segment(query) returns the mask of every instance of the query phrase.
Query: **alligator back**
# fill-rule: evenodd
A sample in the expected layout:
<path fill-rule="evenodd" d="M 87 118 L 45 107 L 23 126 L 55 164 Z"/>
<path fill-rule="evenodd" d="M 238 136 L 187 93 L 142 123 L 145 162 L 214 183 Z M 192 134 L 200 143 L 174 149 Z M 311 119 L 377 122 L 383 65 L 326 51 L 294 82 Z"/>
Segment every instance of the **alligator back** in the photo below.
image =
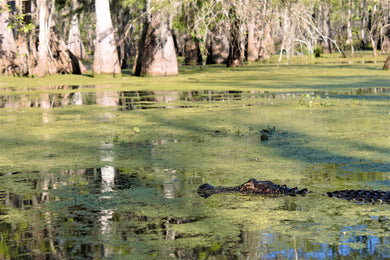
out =
<path fill-rule="evenodd" d="M 344 199 L 352 201 L 356 201 L 366 203 L 374 203 L 372 204 L 378 203 L 383 204 L 381 203 L 386 203 L 390 204 L 390 191 L 372 190 L 341 190 L 339 191 L 328 192 L 325 194 L 330 197 L 334 197 L 342 199 Z"/>

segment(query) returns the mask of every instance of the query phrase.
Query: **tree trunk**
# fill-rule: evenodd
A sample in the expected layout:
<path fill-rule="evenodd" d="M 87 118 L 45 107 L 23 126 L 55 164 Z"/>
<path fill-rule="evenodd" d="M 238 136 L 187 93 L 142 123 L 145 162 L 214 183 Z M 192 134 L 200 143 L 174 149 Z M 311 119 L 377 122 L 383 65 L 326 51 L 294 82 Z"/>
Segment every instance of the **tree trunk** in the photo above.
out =
<path fill-rule="evenodd" d="M 52 62 L 55 68 L 55 73 L 70 74 L 70 73 L 75 74 L 81 74 L 87 71 L 83 64 L 79 60 L 67 47 L 63 39 L 59 35 L 56 31 L 54 25 L 51 29 L 50 42 L 50 51 L 52 54 Z"/>
<path fill-rule="evenodd" d="M 194 38 L 191 38 L 188 34 L 185 39 L 184 52 L 185 59 L 184 62 L 187 65 L 202 65 L 203 60 L 202 59 L 202 55 L 200 50 L 199 43 L 198 39 Z"/>
<path fill-rule="evenodd" d="M 208 33 L 207 48 L 206 46 L 207 52 L 207 57 L 206 64 L 226 64 L 229 53 L 229 44 L 227 36 L 224 29 L 225 26 L 220 25 Z"/>
<path fill-rule="evenodd" d="M 390 54 L 389 54 L 386 60 L 384 65 L 383 70 L 390 70 Z"/>
<path fill-rule="evenodd" d="M 68 45 L 69 50 L 79 59 L 84 60 L 90 59 L 86 52 L 81 38 L 79 23 L 79 18 L 77 13 L 76 12 L 77 6 L 77 2 L 76 0 L 72 0 L 72 16 L 70 28 L 69 32 Z"/>
<path fill-rule="evenodd" d="M 383 21 L 382 26 L 382 31 L 381 35 L 383 42 L 382 40 L 381 49 L 383 54 L 385 54 L 390 51 L 390 1 L 388 1 L 387 4 L 387 11 L 383 9 L 383 13 L 382 17 Z"/>
<path fill-rule="evenodd" d="M 58 72 L 63 73 L 72 73 L 79 74 L 87 70 L 67 48 L 63 41 L 56 32 L 54 26 L 50 29 L 50 19 L 48 3 L 46 0 L 38 1 L 39 25 L 39 40 L 38 53 L 36 53 L 36 44 L 34 35 L 30 32 L 27 36 L 21 33 L 19 35 L 15 46 L 15 40 L 13 38 L 3 37 L 7 40 L 0 41 L 0 46 L 2 50 L 0 54 L 0 67 L 3 74 L 22 75 L 36 75 L 41 77 L 49 74 L 53 74 Z M 0 31 L 7 27 L 7 22 L 0 21 Z M 24 2 L 25 10 L 30 11 L 31 2 Z M 0 20 L 9 14 L 5 11 L 0 13 Z M 8 30 L 0 33 L 7 36 L 10 31 L 12 36 L 12 31 Z M 54 1 L 51 1 L 51 8 L 54 8 Z M 10 48 L 6 47 L 10 43 L 12 44 Z M 7 41 L 12 38 L 12 42 Z M 5 64 L 4 60 L 8 61 Z"/>
<path fill-rule="evenodd" d="M 15 65 L 16 53 L 15 42 L 12 30 L 8 28 L 9 16 L 7 5 L 7 1 L 2 1 L 0 4 L 0 34 L 1 38 L 0 43 L 0 66 L 1 74 L 8 75 L 13 75 L 17 72 L 16 63 Z"/>
<path fill-rule="evenodd" d="M 137 25 L 131 25 L 130 20 L 134 18 L 132 18 L 132 10 L 128 7 L 123 7 L 120 5 L 114 4 L 118 6 L 118 10 L 116 10 L 115 15 L 112 15 L 113 21 L 117 29 L 119 37 L 117 44 L 118 55 L 121 67 L 121 69 L 127 69 L 131 68 L 132 59 L 135 58 L 136 54 L 137 47 L 135 42 L 137 37 L 127 37 L 133 33 L 134 29 Z"/>
<path fill-rule="evenodd" d="M 145 7 L 145 11 L 146 17 L 142 34 L 141 39 L 139 43 L 139 47 L 137 59 L 134 70 L 134 75 L 139 76 L 167 76 L 178 75 L 178 65 L 174 43 L 173 37 L 171 32 L 168 28 L 168 21 L 160 14 L 156 12 L 151 14 L 150 7 L 150 0 L 147 0 Z"/>
<path fill-rule="evenodd" d="M 361 48 L 364 50 L 366 50 L 368 46 L 367 34 L 366 33 L 368 21 L 367 14 L 367 0 L 362 0 L 361 5 L 362 14 L 361 15 L 361 24 L 360 28 L 361 40 Z"/>
<path fill-rule="evenodd" d="M 332 53 L 332 43 L 330 39 L 332 37 L 331 34 L 331 26 L 330 15 L 331 9 L 330 11 L 331 6 L 328 4 L 326 4 L 323 8 L 322 13 L 323 11 L 323 22 L 322 20 L 323 26 L 323 35 L 325 36 L 322 40 L 322 49 L 324 53 Z"/>
<path fill-rule="evenodd" d="M 247 25 L 248 27 L 247 41 L 246 56 L 246 60 L 249 61 L 256 61 L 259 59 L 259 55 L 260 45 L 259 36 L 256 29 L 256 25 L 254 21 L 254 18 L 252 18 L 252 21 Z"/>
<path fill-rule="evenodd" d="M 378 47 L 379 37 L 378 22 L 379 22 L 377 19 L 377 5 L 375 4 L 372 9 L 371 12 L 370 16 L 371 23 L 370 34 L 370 38 L 372 46 L 374 57 L 377 57 L 378 55 Z"/>
<path fill-rule="evenodd" d="M 261 60 L 265 60 L 275 53 L 275 44 L 272 35 L 271 26 L 270 22 L 266 22 L 263 34 L 264 39 L 261 43 L 259 54 L 259 59 Z"/>
<path fill-rule="evenodd" d="M 2 1 L 0 4 L 0 11 L 1 9 L 0 16 L 0 30 L 1 40 L 0 42 L 1 50 L 5 52 L 14 52 L 16 51 L 15 46 L 14 36 L 12 30 L 8 28 L 9 22 L 9 15 L 6 1 Z"/>
<path fill-rule="evenodd" d="M 94 56 L 93 67 L 93 74 L 121 74 L 121 71 L 118 57 L 112 24 L 110 12 L 109 0 L 95 0 L 96 24 L 96 36 Z"/>
<path fill-rule="evenodd" d="M 351 54 L 353 57 L 354 51 L 353 41 L 352 26 L 352 9 L 353 1 L 351 0 L 349 0 L 348 16 L 347 19 L 347 38 L 346 45 L 350 45 L 351 50 Z"/>
<path fill-rule="evenodd" d="M 229 50 L 229 54 L 227 62 L 227 67 L 239 67 L 243 66 L 242 44 L 241 40 L 240 23 L 239 19 L 233 7 L 230 11 L 231 15 L 233 18 L 230 28 Z"/>
<path fill-rule="evenodd" d="M 83 60 L 87 60 L 90 58 L 89 57 L 85 50 L 80 34 L 78 14 L 73 14 L 72 17 L 70 31 L 69 30 L 68 46 L 69 50 L 79 59 Z"/>
<path fill-rule="evenodd" d="M 8 55 L 8 59 L 5 59 L 4 60 L 5 54 L 10 52 L 4 45 L 0 44 L 0 49 L 3 49 L 3 58 L 0 58 L 3 62 L 7 60 L 7 66 L 0 65 L 0 67 L 8 68 L 8 71 L 3 69 L 2 72 L 9 75 L 28 75 L 36 65 L 37 52 L 36 48 L 37 44 L 37 38 L 35 34 L 35 29 L 26 34 L 23 30 L 25 25 L 30 25 L 31 21 L 31 14 L 36 12 L 35 4 L 31 0 L 27 1 L 19 1 L 15 3 L 14 8 L 11 10 L 14 16 L 23 17 L 23 24 L 15 23 L 13 24 L 14 28 L 11 32 L 7 27 L 9 18 L 5 19 L 7 22 L 0 21 L 0 28 L 7 28 L 5 32 L 0 31 L 0 35 L 4 35 L 3 44 L 5 44 L 11 39 L 12 43 L 11 51 L 12 55 Z M 8 12 L 6 11 L 0 14 L 0 19 L 4 19 L 4 15 L 8 17 Z M 13 39 L 8 37 L 8 33 L 13 34 Z M 23 9 L 16 8 L 16 6 L 20 6 L 23 5 Z M 5 5 L 8 1 L 2 1 Z"/>
<path fill-rule="evenodd" d="M 39 42 L 37 58 L 37 66 L 33 69 L 32 74 L 37 76 L 42 77 L 48 74 L 52 74 L 56 73 L 56 70 L 52 63 L 52 61 L 51 53 L 49 53 L 50 29 L 50 19 L 51 19 L 47 0 L 37 0 L 37 4 L 39 16 Z M 52 1 L 52 5 L 54 4 L 53 0 Z"/>

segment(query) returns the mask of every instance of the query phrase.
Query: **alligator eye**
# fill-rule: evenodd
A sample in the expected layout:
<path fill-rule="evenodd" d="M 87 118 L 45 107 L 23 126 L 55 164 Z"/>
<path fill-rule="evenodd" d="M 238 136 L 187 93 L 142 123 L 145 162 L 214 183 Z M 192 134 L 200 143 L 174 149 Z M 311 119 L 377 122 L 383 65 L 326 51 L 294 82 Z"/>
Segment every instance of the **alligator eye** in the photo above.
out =
<path fill-rule="evenodd" d="M 244 185 L 246 188 L 253 188 L 254 186 L 255 185 L 251 182 L 249 182 Z"/>

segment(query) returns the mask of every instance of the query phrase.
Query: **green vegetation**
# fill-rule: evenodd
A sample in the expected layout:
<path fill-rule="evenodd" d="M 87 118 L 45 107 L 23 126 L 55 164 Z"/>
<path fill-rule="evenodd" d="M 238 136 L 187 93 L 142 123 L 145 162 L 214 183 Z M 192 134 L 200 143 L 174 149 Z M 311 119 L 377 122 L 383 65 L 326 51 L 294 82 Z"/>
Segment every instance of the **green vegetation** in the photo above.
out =
<path fill-rule="evenodd" d="M 3 78 L 0 93 L 0 195 L 1 229 L 0 258 L 16 258 L 25 253 L 37 257 L 45 255 L 58 256 L 65 253 L 65 258 L 101 257 L 166 258 L 172 255 L 185 258 L 273 256 L 288 257 L 286 251 L 298 251 L 302 259 L 325 248 L 330 252 L 339 252 L 337 248 L 348 247 L 350 257 L 367 256 L 385 257 L 390 248 L 386 231 L 390 226 L 389 205 L 365 205 L 323 197 L 322 193 L 330 190 L 354 188 L 368 188 L 388 190 L 389 160 L 389 99 L 388 72 L 381 70 L 381 63 L 319 64 L 308 61 L 308 64 L 251 63 L 242 68 L 227 68 L 220 66 L 182 67 L 179 77 L 140 78 L 123 75 L 119 78 L 94 79 L 86 76 L 56 75 L 43 78 Z M 286 197 L 272 198 L 231 194 L 219 194 L 204 200 L 195 193 L 199 184 L 207 182 L 213 185 L 235 186 L 251 178 L 256 178 L 290 186 L 305 187 L 314 192 L 305 197 Z M 379 241 L 373 253 L 357 250 L 366 248 L 371 238 Z M 272 132 L 263 143 L 261 137 L 266 131 Z M 106 178 L 115 172 L 115 181 Z M 28 252 L 19 252 L 24 247 Z"/>

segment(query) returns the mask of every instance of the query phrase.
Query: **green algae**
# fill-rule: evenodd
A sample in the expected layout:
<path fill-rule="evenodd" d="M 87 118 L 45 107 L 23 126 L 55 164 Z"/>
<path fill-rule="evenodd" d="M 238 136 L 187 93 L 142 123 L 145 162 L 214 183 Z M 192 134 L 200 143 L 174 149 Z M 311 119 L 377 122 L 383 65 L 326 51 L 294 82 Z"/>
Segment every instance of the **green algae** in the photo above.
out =
<path fill-rule="evenodd" d="M 182 75 L 174 78 L 138 78 L 128 77 L 100 79 L 100 87 L 47 89 L 42 86 L 61 79 L 61 85 L 83 83 L 78 76 L 55 76 L 42 79 L 24 79 L 32 82 L 13 82 L 1 90 L 2 102 L 15 98 L 17 105 L 0 108 L 1 229 L 7 232 L 7 242 L 2 238 L 0 258 L 16 258 L 22 242 L 37 257 L 45 255 L 57 256 L 61 250 L 69 258 L 136 257 L 141 258 L 178 256 L 183 258 L 232 257 L 269 257 L 279 253 L 281 257 L 292 258 L 283 250 L 294 250 L 315 253 L 323 246 L 329 248 L 347 246 L 351 251 L 350 256 L 360 256 L 367 245 L 364 241 L 373 237 L 383 240 L 373 255 L 384 257 L 388 255 L 389 205 L 366 205 L 321 196 L 325 191 L 349 188 L 368 188 L 388 190 L 390 169 L 389 102 L 388 75 L 379 70 L 380 64 L 308 64 L 296 65 L 252 64 L 240 69 L 229 69 L 219 66 L 182 68 Z M 197 187 L 205 181 L 213 185 L 235 186 L 251 178 L 269 180 L 292 187 L 307 188 L 314 192 L 305 197 L 289 197 L 245 196 L 237 194 L 217 194 L 205 200 L 196 194 Z M 82 92 L 84 105 L 67 105 L 24 107 L 27 102 L 20 96 L 60 103 L 67 94 Z M 115 184 L 108 186 L 102 182 L 103 170 L 115 170 Z M 275 131 L 266 141 L 261 139 L 261 130 L 275 126 Z M 144 98 L 126 97 L 123 92 L 145 90 Z M 43 242 L 35 245 L 28 234 Z M 127 138 L 134 129 L 139 129 L 139 133 Z M 100 98 L 117 102 L 96 102 Z M 127 102 L 137 102 L 130 110 Z M 88 85 L 95 84 L 95 79 L 90 78 Z M 102 254 L 102 245 L 109 254 Z M 49 91 L 52 98 L 43 97 Z M 53 244 L 62 244 L 53 250 Z"/>

